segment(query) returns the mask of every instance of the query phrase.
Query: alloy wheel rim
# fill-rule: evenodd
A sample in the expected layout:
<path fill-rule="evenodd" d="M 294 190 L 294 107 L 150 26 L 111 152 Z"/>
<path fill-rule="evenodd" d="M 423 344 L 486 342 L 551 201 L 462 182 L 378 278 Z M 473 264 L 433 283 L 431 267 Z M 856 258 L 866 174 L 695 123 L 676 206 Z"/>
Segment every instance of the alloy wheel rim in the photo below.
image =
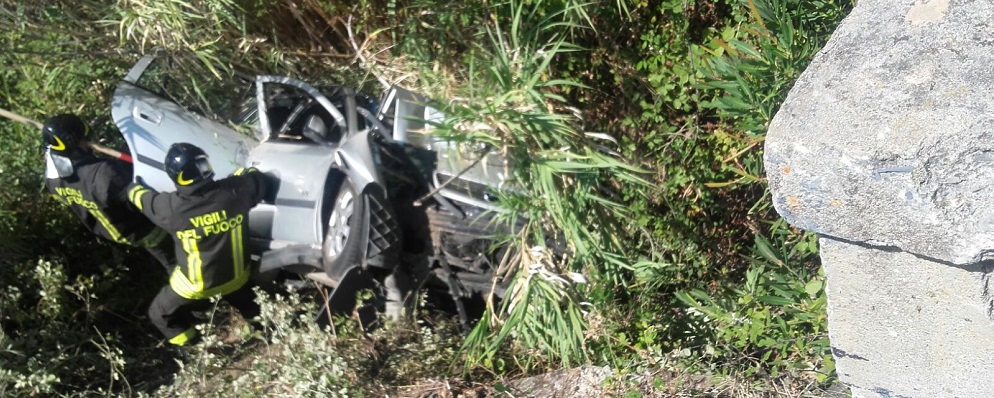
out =
<path fill-rule="evenodd" d="M 328 255 L 334 257 L 340 255 L 343 251 L 349 237 L 350 231 L 349 227 L 354 210 L 354 196 L 351 190 L 346 190 L 336 201 L 334 209 L 329 218 L 329 230 L 328 239 L 332 241 L 329 246 Z"/>

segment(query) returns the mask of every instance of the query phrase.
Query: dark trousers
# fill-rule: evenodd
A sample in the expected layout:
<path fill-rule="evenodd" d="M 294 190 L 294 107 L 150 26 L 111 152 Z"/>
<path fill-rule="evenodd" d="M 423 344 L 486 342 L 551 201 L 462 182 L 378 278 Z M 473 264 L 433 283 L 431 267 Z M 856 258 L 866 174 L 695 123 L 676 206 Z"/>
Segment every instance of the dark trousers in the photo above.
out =
<path fill-rule="evenodd" d="M 167 284 L 153 300 L 149 308 L 148 313 L 151 321 L 165 337 L 168 341 L 190 331 L 196 323 L 192 311 L 205 309 L 209 304 L 209 299 L 193 300 L 181 297 Z M 259 305 L 254 302 L 253 284 L 248 282 L 236 291 L 223 296 L 223 299 L 236 308 L 243 318 L 250 321 L 260 313 Z"/>

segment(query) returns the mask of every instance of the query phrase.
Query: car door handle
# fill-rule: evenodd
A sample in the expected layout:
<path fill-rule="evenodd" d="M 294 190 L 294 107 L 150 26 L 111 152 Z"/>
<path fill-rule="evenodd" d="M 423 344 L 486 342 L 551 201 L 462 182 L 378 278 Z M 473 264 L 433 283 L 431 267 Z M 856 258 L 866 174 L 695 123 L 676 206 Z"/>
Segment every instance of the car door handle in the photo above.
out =
<path fill-rule="evenodd" d="M 161 113 L 142 107 L 135 107 L 133 110 L 133 116 L 147 121 L 157 125 L 161 124 L 162 118 Z"/>

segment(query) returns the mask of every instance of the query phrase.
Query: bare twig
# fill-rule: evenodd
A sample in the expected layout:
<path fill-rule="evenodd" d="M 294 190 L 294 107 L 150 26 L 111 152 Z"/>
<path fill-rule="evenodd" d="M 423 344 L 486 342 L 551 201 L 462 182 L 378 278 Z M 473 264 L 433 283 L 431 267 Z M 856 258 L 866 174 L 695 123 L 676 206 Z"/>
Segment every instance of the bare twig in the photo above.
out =
<path fill-rule="evenodd" d="M 294 18 L 298 21 L 311 40 L 311 48 L 313 51 L 315 44 L 322 42 L 320 34 L 315 32 L 316 27 L 304 18 L 294 1 L 286 1 L 287 9 L 289 9 Z"/>
<path fill-rule="evenodd" d="M 356 53 L 356 57 L 360 62 L 360 66 L 370 71 L 379 82 L 383 88 L 383 90 L 388 90 L 392 85 L 374 69 L 376 68 L 371 65 L 363 54 L 366 41 L 364 41 L 363 46 L 358 45 L 352 29 L 352 19 L 353 17 L 350 13 L 346 25 L 349 41 Z"/>
<path fill-rule="evenodd" d="M 413 204 L 416 208 L 422 206 L 424 201 L 433 196 L 448 185 L 456 180 L 475 166 L 486 156 L 480 156 L 471 164 L 465 168 L 457 174 L 441 184 L 434 189 L 430 192 L 424 195 L 413 202 Z"/>
<path fill-rule="evenodd" d="M 30 125 L 39 129 L 40 129 L 44 126 L 42 124 L 36 121 L 12 112 L 4 109 L 0 108 L 0 115 L 14 121 Z"/>
<path fill-rule="evenodd" d="M 337 333 L 329 306 L 330 297 L 326 290 L 325 286 L 322 285 L 317 282 L 314 282 L 318 290 L 322 297 L 323 302 L 323 306 L 325 310 L 332 333 L 337 339 Z"/>

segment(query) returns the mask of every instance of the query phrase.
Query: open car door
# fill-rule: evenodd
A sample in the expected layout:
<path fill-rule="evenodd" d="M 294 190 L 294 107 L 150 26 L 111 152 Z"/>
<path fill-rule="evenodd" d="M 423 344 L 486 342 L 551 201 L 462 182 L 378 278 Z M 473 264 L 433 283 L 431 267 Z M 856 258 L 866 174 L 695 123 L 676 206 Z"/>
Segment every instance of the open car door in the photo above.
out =
<path fill-rule="evenodd" d="M 226 176 L 246 164 L 249 152 L 257 143 L 249 134 L 241 134 L 225 123 L 248 123 L 246 120 L 237 120 L 244 112 L 230 112 L 226 115 L 218 115 L 232 107 L 211 106 L 211 104 L 239 104 L 239 91 L 243 91 L 254 107 L 251 82 L 239 89 L 239 82 L 223 82 L 211 75 L 199 80 L 189 77 L 189 70 L 173 67 L 173 60 L 165 56 L 147 55 L 137 62 L 118 86 L 112 100 L 111 113 L 129 148 L 134 160 L 135 176 L 141 176 L 148 185 L 159 191 L 172 191 L 176 188 L 163 169 L 165 155 L 171 145 L 180 142 L 188 142 L 205 150 L 218 177 Z M 230 116 L 224 123 L 216 121 L 226 116 Z"/>
<path fill-rule="evenodd" d="M 286 77 L 258 76 L 255 84 L 258 121 L 257 129 L 263 140 L 250 154 L 248 164 L 277 178 L 279 184 L 274 202 L 258 204 L 251 213 L 253 237 L 268 242 L 270 249 L 295 244 L 310 245 L 319 249 L 323 241 L 331 198 L 329 196 L 341 182 L 340 174 L 334 174 L 335 149 L 356 129 L 354 117 L 347 118 L 348 108 L 354 108 L 354 100 L 343 91 L 324 92 L 302 81 Z"/>

